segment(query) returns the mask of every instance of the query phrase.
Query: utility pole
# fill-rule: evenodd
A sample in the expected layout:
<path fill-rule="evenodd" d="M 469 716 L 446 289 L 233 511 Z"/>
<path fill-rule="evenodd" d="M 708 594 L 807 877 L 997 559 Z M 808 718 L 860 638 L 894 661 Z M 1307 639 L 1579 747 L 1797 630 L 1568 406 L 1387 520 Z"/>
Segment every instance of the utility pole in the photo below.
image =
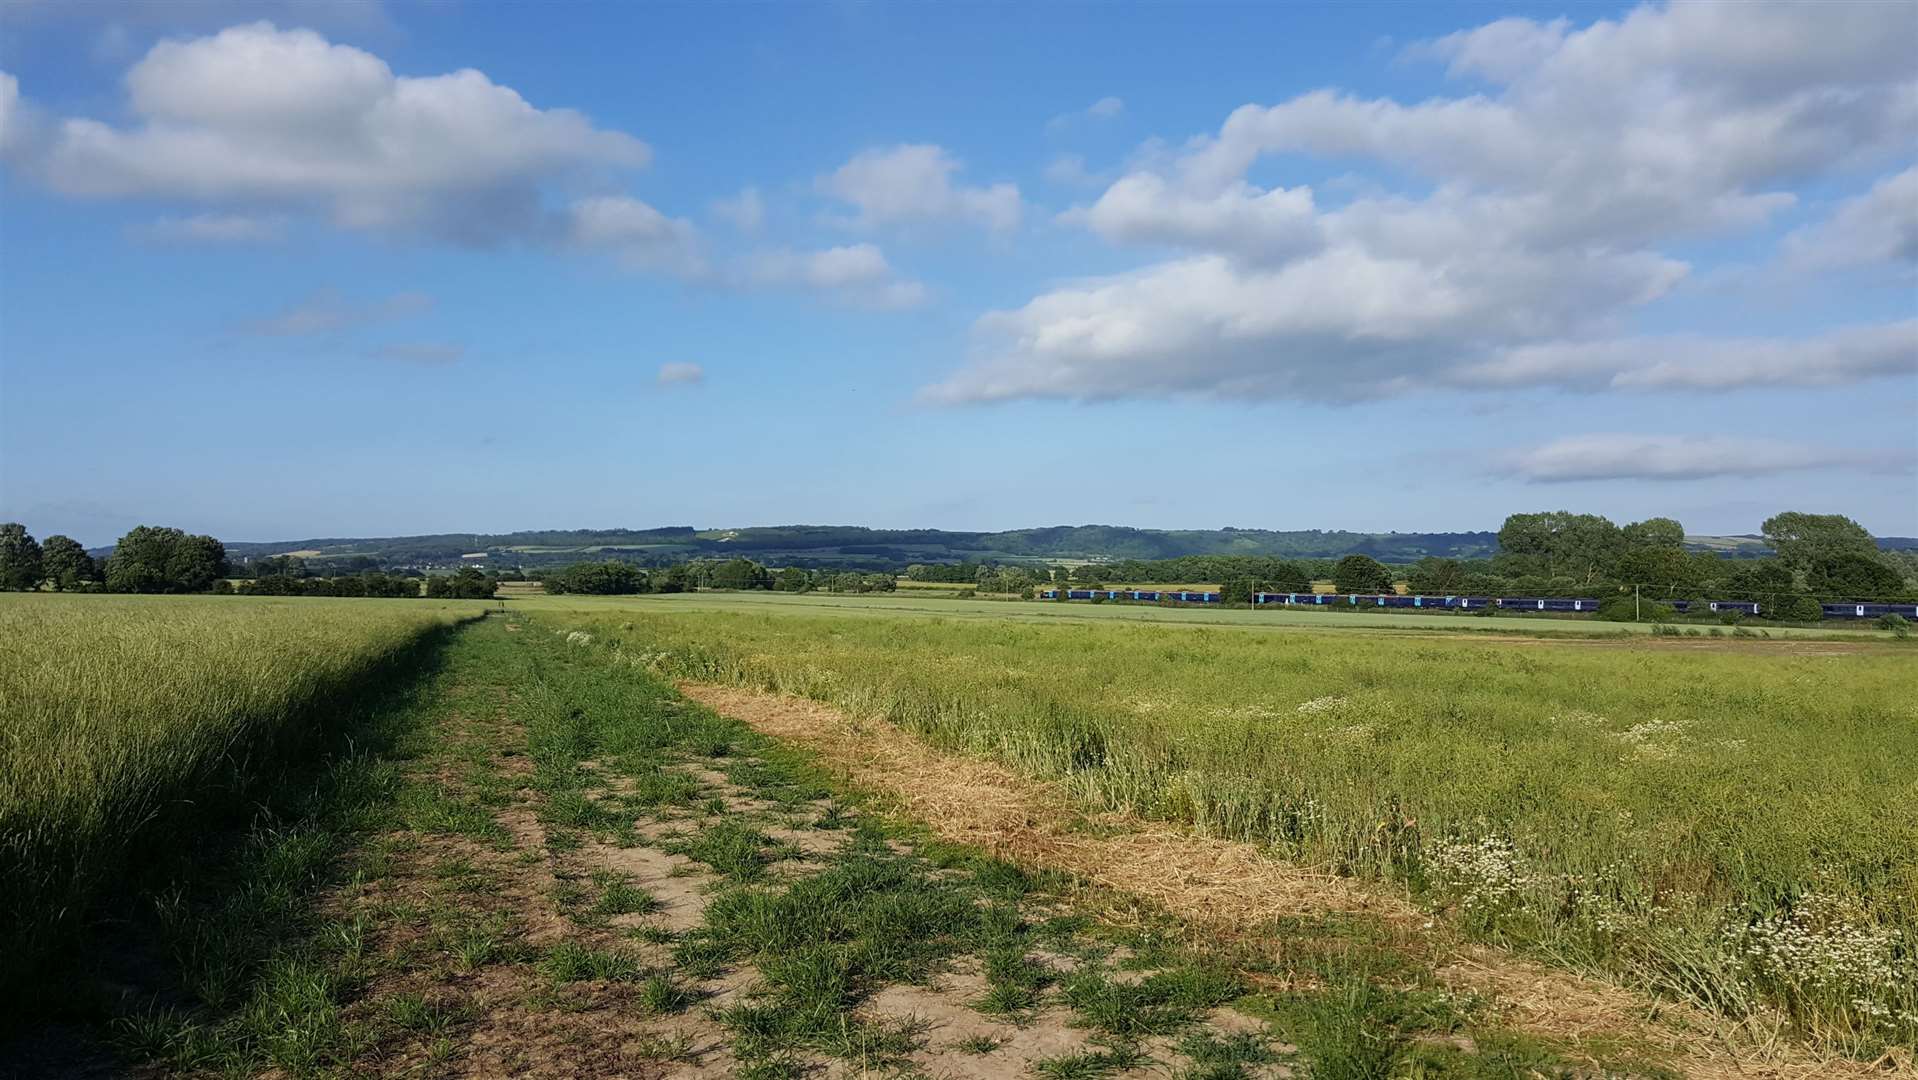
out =
<path fill-rule="evenodd" d="M 1634 622 L 1639 622 L 1640 602 L 1640 585 L 1634 582 Z"/>

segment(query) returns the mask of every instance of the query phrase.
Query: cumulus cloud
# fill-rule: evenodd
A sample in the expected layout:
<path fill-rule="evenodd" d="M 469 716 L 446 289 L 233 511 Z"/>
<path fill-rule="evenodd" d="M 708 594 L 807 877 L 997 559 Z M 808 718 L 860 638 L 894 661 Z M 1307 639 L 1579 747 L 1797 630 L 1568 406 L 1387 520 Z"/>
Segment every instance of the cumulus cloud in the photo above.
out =
<path fill-rule="evenodd" d="M 157 245 L 219 245 L 273 243 L 284 238 L 286 223 L 281 217 L 229 213 L 209 212 L 182 216 L 164 216 L 146 225 L 134 227 L 130 231 L 134 238 Z"/>
<path fill-rule="evenodd" d="M 660 365 L 656 377 L 657 384 L 664 387 L 700 385 L 704 379 L 703 367 L 697 363 L 685 362 L 668 362 Z"/>
<path fill-rule="evenodd" d="M 1719 435 L 1657 435 L 1608 433 L 1570 436 L 1506 455 L 1499 465 L 1500 470 L 1529 481 L 1546 483 L 1608 480 L 1673 481 L 1725 477 L 1753 478 L 1788 472 L 1844 466 L 1884 467 L 1897 464 L 1882 454 L 1836 449 L 1780 440 Z"/>
<path fill-rule="evenodd" d="M 817 191 L 856 207 L 855 224 L 866 227 L 885 225 L 963 221 L 1000 233 L 1016 229 L 1022 217 L 1022 201 L 1016 184 L 1000 183 L 978 188 L 953 184 L 953 176 L 962 165 L 939 145 L 904 144 L 861 152 L 832 173 L 816 180 Z"/>
<path fill-rule="evenodd" d="M 423 314 L 431 310 L 435 303 L 433 297 L 417 292 L 400 293 L 380 300 L 355 302 L 336 289 L 321 289 L 275 315 L 245 323 L 242 330 L 253 335 L 276 337 L 305 337 L 339 333 L 378 323 Z"/>
<path fill-rule="evenodd" d="M 742 284 L 753 286 L 797 287 L 825 294 L 854 306 L 882 309 L 899 309 L 917 306 L 925 301 L 928 292 L 921 283 L 899 277 L 880 248 L 868 242 L 806 252 L 774 248 L 750 254 L 742 261 L 740 271 Z"/>
<path fill-rule="evenodd" d="M 1798 339 L 1718 339 L 1684 335 L 1585 342 L 1556 342 L 1515 347 L 1487 360 L 1451 370 L 1446 378 L 1461 386 L 1515 386 L 1548 385 L 1584 389 L 1659 390 L 1663 389 L 1718 390 L 1760 386 L 1833 386 L 1875 377 L 1918 374 L 1918 319 L 1848 328 L 1817 336 Z"/>
<path fill-rule="evenodd" d="M 1420 46 L 1420 54 L 1445 60 L 1454 76 L 1492 89 L 1409 104 L 1324 91 L 1233 111 L 1217 131 L 1174 148 L 1156 143 L 1094 201 L 1061 215 L 1116 245 L 1171 249 L 1179 254 L 1131 272 L 1061 285 L 1018 307 L 981 316 L 970 363 L 925 395 L 953 403 L 1037 396 L 1089 399 L 1176 394 L 1353 400 L 1426 388 L 1525 384 L 1644 388 L 1835 382 L 1909 370 L 1906 326 L 1859 328 L 1823 342 L 1617 341 L 1612 335 L 1634 311 L 1669 294 L 1691 268 L 1663 250 L 1685 236 L 1760 227 L 1795 201 L 1788 185 L 1900 157 L 1918 126 L 1918 84 L 1905 53 L 1913 16 L 1898 5 L 1771 4 L 1755 7 L 1683 0 L 1583 26 L 1508 19 Z M 1401 192 L 1368 190 L 1327 207 L 1309 187 L 1262 187 L 1249 178 L 1259 159 L 1282 153 L 1369 163 L 1403 179 Z M 1906 181 L 1893 177 L 1839 217 L 1851 233 L 1897 216 Z M 1896 229 L 1874 249 L 1896 257 L 1905 244 Z"/>
<path fill-rule="evenodd" d="M 662 270 L 695 277 L 705 271 L 706 265 L 697 228 L 686 220 L 671 218 L 640 200 L 626 196 L 598 196 L 578 200 L 568 210 L 570 240 L 581 249 L 610 253 L 629 268 Z"/>
<path fill-rule="evenodd" d="M 1082 110 L 1064 113 L 1054 116 L 1047 124 L 1049 130 L 1057 131 L 1068 127 L 1081 120 L 1108 120 L 1122 115 L 1125 110 L 1125 103 L 1121 98 L 1114 96 L 1105 96 Z"/>
<path fill-rule="evenodd" d="M 600 129 L 572 109 L 540 109 L 473 69 L 425 77 L 398 76 L 378 57 L 307 30 L 283 30 L 261 21 L 197 39 L 161 41 L 128 71 L 125 81 L 131 123 L 122 126 L 84 117 L 66 118 L 27 137 L 15 135 L 14 116 L 22 111 L 10 87 L 0 86 L 0 115 L 8 159 L 56 191 L 83 198 L 147 198 L 232 207 L 269 207 L 319 212 L 341 227 L 382 232 L 420 232 L 471 244 L 543 237 L 551 224 L 543 202 L 547 190 L 643 167 L 650 157 L 646 144 L 624 133 Z"/>
<path fill-rule="evenodd" d="M 1810 270 L 1889 263 L 1904 265 L 1908 271 L 1918 260 L 1918 165 L 1878 181 L 1868 192 L 1842 203 L 1828 220 L 1793 232 L 1786 240 L 1787 264 Z"/>
<path fill-rule="evenodd" d="M 715 200 L 712 205 L 713 212 L 730 223 L 742 233 L 756 234 L 763 228 L 765 217 L 765 206 L 758 188 L 749 186 L 743 189 L 733 198 Z"/>

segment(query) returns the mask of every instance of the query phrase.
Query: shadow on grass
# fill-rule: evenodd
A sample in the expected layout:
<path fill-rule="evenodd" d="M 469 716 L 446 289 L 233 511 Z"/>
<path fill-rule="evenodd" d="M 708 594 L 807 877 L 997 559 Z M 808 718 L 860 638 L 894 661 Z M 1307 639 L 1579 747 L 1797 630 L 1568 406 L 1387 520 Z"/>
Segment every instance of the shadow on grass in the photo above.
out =
<path fill-rule="evenodd" d="M 314 896 L 350 873 L 344 857 L 356 838 L 387 824 L 402 786 L 401 761 L 418 755 L 432 687 L 460 625 L 434 628 L 407 648 L 321 692 L 284 723 L 228 751 L 217 784 L 185 792 L 122 839 L 110 881 L 22 959 L 0 992 L 0 1075 L 107 1075 L 127 1052 L 193 1068 L 213 1048 L 179 1045 L 187 1033 L 231 1026 L 246 1010 L 268 1009 L 273 998 L 336 997 L 343 970 L 337 955 L 358 950 L 358 926 L 329 924 L 312 909 Z M 265 1014 L 254 1018 L 261 1037 L 297 1043 L 317 1034 L 294 1027 L 270 1035 Z M 290 1045 L 273 1057 L 296 1061 L 305 1055 Z"/>

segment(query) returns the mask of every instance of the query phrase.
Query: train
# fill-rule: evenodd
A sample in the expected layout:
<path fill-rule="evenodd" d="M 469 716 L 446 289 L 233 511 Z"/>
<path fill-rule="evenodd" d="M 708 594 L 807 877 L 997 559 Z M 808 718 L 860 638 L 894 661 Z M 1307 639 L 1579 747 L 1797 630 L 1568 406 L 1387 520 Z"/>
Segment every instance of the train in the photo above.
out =
<path fill-rule="evenodd" d="M 1601 600 L 1594 598 L 1565 598 L 1365 594 L 1284 593 L 1253 593 L 1253 607 L 1283 606 L 1320 607 L 1337 605 L 1469 611 L 1493 608 L 1517 612 L 1596 612 Z M 1125 601 L 1217 604 L 1223 602 L 1219 592 L 1180 591 L 1066 589 L 1064 600 L 1100 599 Z M 1918 603 L 1837 602 L 1820 604 L 1825 619 L 1868 619 L 1894 614 L 1918 620 Z M 1713 601 L 1659 600 L 1681 612 L 1689 612 L 1694 603 L 1708 605 L 1710 612 L 1756 616 L 1762 613 L 1757 601 Z M 1060 600 L 1060 589 L 1040 590 L 1039 599 Z"/>

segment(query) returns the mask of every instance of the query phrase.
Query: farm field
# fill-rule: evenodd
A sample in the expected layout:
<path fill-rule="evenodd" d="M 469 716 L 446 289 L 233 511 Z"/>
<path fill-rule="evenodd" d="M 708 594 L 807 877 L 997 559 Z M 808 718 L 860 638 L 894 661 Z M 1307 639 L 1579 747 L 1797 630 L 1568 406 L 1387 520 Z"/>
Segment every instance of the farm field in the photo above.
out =
<path fill-rule="evenodd" d="M 0 942 L 0 979 L 10 983 L 75 930 L 79 916 L 151 850 L 172 847 L 225 801 L 241 800 L 284 759 L 311 745 L 318 710 L 345 711 L 368 682 L 408 658 L 435 632 L 481 610 L 481 605 L 418 601 L 0 595 L 0 714 L 7 724 L 0 750 L 0 910 L 9 913 Z"/>
<path fill-rule="evenodd" d="M 21 647 L 0 666 L 0 702 L 10 719 L 3 826 L 13 1024 L 52 1008 L 67 1020 L 37 1043 L 0 1029 L 0 1072 L 136 1068 L 172 1075 L 1101 1076 L 1864 1076 L 1911 1059 L 1915 831 L 1903 804 L 1918 787 L 1909 649 L 1894 643 L 1521 639 L 1065 618 L 934 618 L 910 609 L 768 605 L 733 611 L 670 599 L 525 598 L 508 602 L 33 595 L 0 600 L 0 624 Z"/>
<path fill-rule="evenodd" d="M 1215 609 L 1144 604 L 956 599 L 948 597 L 895 594 L 857 594 L 704 591 L 631 597 L 553 596 L 528 592 L 514 594 L 514 604 L 529 610 L 642 610 L 777 613 L 843 614 L 849 617 L 978 619 L 999 622 L 1112 622 L 1252 629 L 1307 630 L 1330 632 L 1393 630 L 1416 632 L 1443 630 L 1462 634 L 1528 635 L 1589 638 L 1651 633 L 1651 624 L 1612 623 L 1583 618 L 1568 618 L 1262 609 Z M 1813 628 L 1760 626 L 1747 632 L 1777 638 L 1816 638 L 1863 642 L 1886 639 L 1887 635 L 1862 627 L 1830 626 Z M 1731 637 L 1732 628 L 1686 627 L 1708 637 L 1714 628 Z"/>
<path fill-rule="evenodd" d="M 894 605 L 744 604 L 705 597 L 546 609 L 544 613 L 664 675 L 788 692 L 896 723 L 937 748 L 999 760 L 1026 775 L 1058 782 L 1088 805 L 1191 824 L 1209 834 L 1258 843 L 1282 859 L 1392 883 L 1482 938 L 1737 1017 L 1777 1017 L 1801 1038 L 1863 1054 L 1918 1039 L 1918 963 L 1904 944 L 1918 936 L 1918 712 L 1913 650 L 1890 642 L 1853 649 L 1786 642 L 1506 642 L 1358 633 L 1240 634 L 1149 619 L 928 617 Z"/>

